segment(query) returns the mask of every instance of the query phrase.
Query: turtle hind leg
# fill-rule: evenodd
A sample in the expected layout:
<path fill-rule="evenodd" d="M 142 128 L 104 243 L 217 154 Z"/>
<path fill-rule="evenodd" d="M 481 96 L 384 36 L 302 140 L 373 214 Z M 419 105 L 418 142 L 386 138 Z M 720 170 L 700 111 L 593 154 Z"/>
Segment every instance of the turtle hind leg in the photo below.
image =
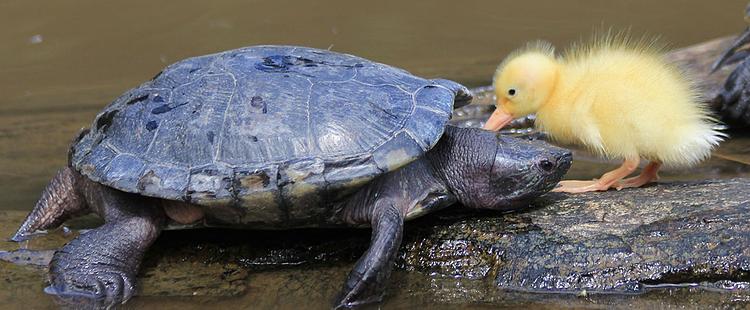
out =
<path fill-rule="evenodd" d="M 403 232 L 403 213 L 392 204 L 381 201 L 374 206 L 371 214 L 372 234 L 370 247 L 358 261 L 349 275 L 339 296 L 334 307 L 338 309 L 356 307 L 360 305 L 381 301 L 385 290 L 385 286 L 393 266 L 395 258 L 401 243 Z"/>
<path fill-rule="evenodd" d="M 135 292 L 136 275 L 145 252 L 160 234 L 166 218 L 157 200 L 123 192 L 86 180 L 86 200 L 101 214 L 105 221 L 104 225 L 80 235 L 55 253 L 50 263 L 49 272 L 50 286 L 45 289 L 47 293 L 57 295 L 63 303 L 76 307 L 108 308 L 131 298 Z"/>
<path fill-rule="evenodd" d="M 57 227 L 70 218 L 90 212 L 84 199 L 78 190 L 76 190 L 77 180 L 81 178 L 79 174 L 69 167 L 65 167 L 58 172 L 52 179 L 44 190 L 40 198 L 33 209 L 11 239 L 12 241 L 19 242 L 29 239 L 36 231 L 49 229 Z"/>

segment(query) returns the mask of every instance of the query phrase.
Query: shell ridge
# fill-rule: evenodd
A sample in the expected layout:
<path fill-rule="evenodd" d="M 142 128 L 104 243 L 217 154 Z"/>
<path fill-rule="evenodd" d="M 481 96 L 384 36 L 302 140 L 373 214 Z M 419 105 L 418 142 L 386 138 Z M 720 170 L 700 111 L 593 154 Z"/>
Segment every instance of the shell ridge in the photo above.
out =
<path fill-rule="evenodd" d="M 410 91 L 406 89 L 401 86 L 388 83 L 373 84 L 364 82 L 359 80 L 354 80 L 353 82 L 363 85 L 372 87 L 376 87 L 391 86 L 399 89 L 407 93 L 410 93 Z"/>
<path fill-rule="evenodd" d="M 410 136 L 410 138 L 416 142 L 422 149 L 424 151 L 426 151 L 430 149 L 430 146 L 423 143 L 422 139 L 417 138 L 416 134 L 412 132 L 412 131 L 408 129 L 404 129 L 405 133 Z"/>
<path fill-rule="evenodd" d="M 159 134 L 159 133 L 161 126 L 157 126 L 153 136 L 152 136 L 148 146 L 147 147 L 145 153 L 149 153 L 155 143 L 156 139 Z M 172 89 L 168 89 L 164 88 L 161 90 L 168 92 L 169 94 L 169 99 L 171 103 L 171 101 L 173 97 Z M 142 109 L 145 109 L 145 104 L 143 107 L 142 105 Z M 162 91 L 158 91 L 159 93 Z"/>
<path fill-rule="evenodd" d="M 213 158 L 214 161 L 221 161 L 220 156 L 223 144 L 224 138 L 224 130 L 223 130 L 226 126 L 228 116 L 228 112 L 232 104 L 234 98 L 236 94 L 238 85 L 236 77 L 233 73 L 227 70 L 222 66 L 222 68 L 216 68 L 228 74 L 232 79 L 232 83 L 233 87 L 232 89 L 232 93 L 227 101 L 227 105 L 223 113 L 224 113 L 221 128 L 218 130 L 219 134 L 218 136 L 219 140 L 216 145 L 216 149 Z"/>
<path fill-rule="evenodd" d="M 311 104 L 313 89 L 316 83 L 308 78 L 304 79 L 311 85 L 307 88 L 306 109 L 306 126 L 307 147 L 309 151 L 315 150 L 319 153 L 321 151 L 320 147 L 316 140 L 313 136 L 312 129 L 312 120 L 310 111 L 311 109 Z"/>

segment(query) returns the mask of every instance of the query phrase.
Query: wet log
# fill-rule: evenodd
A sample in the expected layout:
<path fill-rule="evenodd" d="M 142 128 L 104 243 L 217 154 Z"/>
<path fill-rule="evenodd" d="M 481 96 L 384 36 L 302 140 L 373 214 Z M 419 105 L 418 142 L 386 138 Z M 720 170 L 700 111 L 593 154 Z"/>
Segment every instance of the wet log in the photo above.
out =
<path fill-rule="evenodd" d="M 533 210 L 502 216 L 477 216 L 459 219 L 443 219 L 414 229 L 408 237 L 402 257 L 401 267 L 434 274 L 475 278 L 489 277 L 500 288 L 541 291 L 638 292 L 661 285 L 688 284 L 720 286 L 736 282 L 750 281 L 750 216 L 750 179 L 731 179 L 660 184 L 643 188 L 576 195 L 548 194 L 536 202 Z"/>

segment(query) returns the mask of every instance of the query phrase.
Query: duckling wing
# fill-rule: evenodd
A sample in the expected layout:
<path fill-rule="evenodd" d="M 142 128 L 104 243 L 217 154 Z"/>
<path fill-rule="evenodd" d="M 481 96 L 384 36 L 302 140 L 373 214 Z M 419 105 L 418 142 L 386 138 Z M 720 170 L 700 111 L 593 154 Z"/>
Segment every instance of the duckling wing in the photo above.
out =
<path fill-rule="evenodd" d="M 722 135 L 714 129 L 714 123 L 709 114 L 706 106 L 700 102 L 696 86 L 686 73 L 655 55 L 622 51 L 615 53 L 607 62 L 609 67 L 602 65 L 597 72 L 598 79 L 592 83 L 597 95 L 592 107 L 593 117 L 598 120 L 602 140 L 608 155 L 623 158 L 631 158 L 638 156 L 662 162 L 669 166 L 687 166 L 692 165 L 708 157 L 711 151 L 721 139 Z"/>

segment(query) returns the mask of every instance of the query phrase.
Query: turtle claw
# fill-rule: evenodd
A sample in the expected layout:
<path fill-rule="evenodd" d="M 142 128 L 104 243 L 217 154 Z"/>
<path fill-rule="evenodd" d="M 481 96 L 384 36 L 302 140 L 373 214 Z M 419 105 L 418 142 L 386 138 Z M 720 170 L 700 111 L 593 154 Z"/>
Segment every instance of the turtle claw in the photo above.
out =
<path fill-rule="evenodd" d="M 352 309 L 366 304 L 377 303 L 382 301 L 384 293 L 384 279 L 388 278 L 378 274 L 383 271 L 376 269 L 360 270 L 356 267 L 350 274 L 341 293 L 337 296 L 334 309 Z M 358 261 L 358 266 L 362 263 Z"/>
<path fill-rule="evenodd" d="M 374 279 L 370 279 L 369 281 L 362 279 L 361 281 L 355 284 L 351 290 L 341 293 L 336 299 L 334 309 L 353 309 L 367 304 L 378 303 L 382 301 L 384 293 L 382 287 L 378 287 L 369 282 L 374 282 L 378 280 Z M 380 292 L 373 292 L 373 286 L 377 287 Z"/>
<path fill-rule="evenodd" d="M 83 273 L 79 270 L 70 270 L 70 273 L 57 274 L 52 280 L 52 284 L 44 289 L 45 293 L 57 296 L 63 303 L 78 306 L 86 305 L 98 308 L 110 308 L 115 305 L 124 303 L 133 297 L 134 289 L 132 277 L 113 271 L 98 271 L 90 269 L 86 269 L 90 274 L 78 276 Z"/>

